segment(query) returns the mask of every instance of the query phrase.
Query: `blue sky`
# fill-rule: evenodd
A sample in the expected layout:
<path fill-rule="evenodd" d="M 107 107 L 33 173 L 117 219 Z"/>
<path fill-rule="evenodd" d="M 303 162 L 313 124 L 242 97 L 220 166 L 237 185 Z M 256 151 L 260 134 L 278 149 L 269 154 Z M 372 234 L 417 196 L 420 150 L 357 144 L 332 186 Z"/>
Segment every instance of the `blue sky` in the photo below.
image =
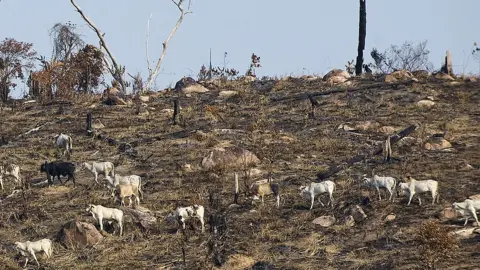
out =
<path fill-rule="evenodd" d="M 358 38 L 358 1 L 331 1 L 309 0 L 297 1 L 275 0 L 244 0 L 240 1 L 224 0 L 192 0 L 192 14 L 187 15 L 182 25 L 171 41 L 162 67 L 164 74 L 159 75 L 156 82 L 158 88 L 162 89 L 186 75 L 196 75 L 202 64 L 207 64 L 211 47 L 214 65 L 222 65 L 224 52 L 228 52 L 228 66 L 244 72 L 249 66 L 250 56 L 253 52 L 261 57 L 262 67 L 257 70 L 257 75 L 279 76 L 283 75 L 322 74 L 333 68 L 343 68 L 347 61 L 356 58 Z M 367 18 L 366 61 L 371 62 L 369 53 L 374 46 L 382 51 L 392 44 L 401 44 L 406 41 L 418 42 L 428 40 L 427 48 L 431 51 L 429 59 L 438 69 L 447 49 L 451 49 L 455 73 L 462 73 L 465 65 L 465 73 L 479 73 L 479 63 L 470 58 L 466 63 L 474 41 L 480 42 L 478 13 L 480 9 L 480 0 L 451 1 L 443 0 L 405 0 L 401 1 L 367 0 Z M 156 61 L 161 52 L 161 45 L 175 23 L 179 15 L 175 5 L 169 0 L 143 0 L 139 1 L 113 0 L 94 1 L 90 0 L 76 0 L 78 4 L 104 33 L 111 50 L 121 64 L 126 65 L 127 71 L 133 74 L 139 71 L 146 77 L 145 37 L 148 18 L 153 13 L 150 28 L 150 59 Z M 51 41 L 47 31 L 56 23 L 70 21 L 77 24 L 87 43 L 98 45 L 97 37 L 81 18 L 68 0 L 1 0 L 0 5 L 0 38 L 12 37 L 20 41 L 32 42 L 40 55 L 51 56 Z M 25 86 L 22 82 L 11 96 L 18 97 Z"/>

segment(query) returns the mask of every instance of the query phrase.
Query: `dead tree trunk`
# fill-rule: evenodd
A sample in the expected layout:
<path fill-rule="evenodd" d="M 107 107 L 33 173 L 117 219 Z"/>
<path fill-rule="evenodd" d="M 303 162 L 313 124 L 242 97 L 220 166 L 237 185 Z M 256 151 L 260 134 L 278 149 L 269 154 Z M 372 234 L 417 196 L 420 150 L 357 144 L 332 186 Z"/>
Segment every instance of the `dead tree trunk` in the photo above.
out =
<path fill-rule="evenodd" d="M 356 67 L 355 65 L 356 75 L 358 76 L 362 74 L 363 63 L 364 61 L 363 54 L 364 48 L 365 50 L 366 28 L 366 0 L 360 0 L 359 19 L 359 35 L 358 52 L 356 60 Z"/>
<path fill-rule="evenodd" d="M 453 74 L 453 70 L 452 63 L 451 54 L 449 50 L 446 51 L 445 61 L 444 65 L 442 65 L 441 71 L 447 74 L 451 75 Z"/>
<path fill-rule="evenodd" d="M 91 137 L 93 133 L 92 126 L 92 114 L 90 111 L 88 114 L 87 112 L 86 125 L 86 135 L 90 137 L 90 135 Z"/>
<path fill-rule="evenodd" d="M 356 163 L 364 160 L 368 157 L 377 155 L 383 152 L 383 144 L 370 154 L 358 155 L 352 158 L 341 164 L 332 165 L 328 171 L 317 174 L 317 180 L 323 180 L 334 175 L 339 172 Z M 394 144 L 404 137 L 416 130 L 417 126 L 415 125 L 411 125 L 397 134 L 390 137 L 390 144 Z"/>
<path fill-rule="evenodd" d="M 173 125 L 176 125 L 177 124 L 177 120 L 179 112 L 179 108 L 178 99 L 176 99 L 174 100 L 174 104 L 173 121 Z"/>
<path fill-rule="evenodd" d="M 239 190 L 238 174 L 236 173 L 234 173 L 234 203 L 237 204 L 238 204 Z"/>

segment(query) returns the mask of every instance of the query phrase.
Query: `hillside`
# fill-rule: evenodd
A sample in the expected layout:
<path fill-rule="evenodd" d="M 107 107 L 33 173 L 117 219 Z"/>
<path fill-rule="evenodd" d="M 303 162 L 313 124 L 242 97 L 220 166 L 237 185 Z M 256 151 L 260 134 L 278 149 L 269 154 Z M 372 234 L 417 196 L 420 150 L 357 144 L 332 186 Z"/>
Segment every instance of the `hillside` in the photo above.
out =
<path fill-rule="evenodd" d="M 9 185 L 1 194 L 0 242 L 2 247 L 0 263 L 7 268 L 18 269 L 23 262 L 8 246 L 16 241 L 34 240 L 47 237 L 53 239 L 67 221 L 76 218 L 98 225 L 85 211 L 86 205 L 91 203 L 118 208 L 102 186 L 93 186 L 93 177 L 86 171 L 78 171 L 76 188 L 68 181 L 65 186 L 37 187 L 32 184 L 46 178 L 38 169 L 46 158 L 57 159 L 52 139 L 54 134 L 62 132 L 72 136 L 74 149 L 71 161 L 77 163 L 88 161 L 113 161 L 119 174 L 139 174 L 143 176 L 145 197 L 141 205 L 153 211 L 158 219 L 156 225 L 146 230 L 127 219 L 123 237 L 109 235 L 99 244 L 86 250 L 69 250 L 55 242 L 53 258 L 48 260 L 42 255 L 38 255 L 41 266 L 47 269 L 182 269 L 182 236 L 163 218 L 177 207 L 195 203 L 204 205 L 208 214 L 213 212 L 209 202 L 209 191 L 219 197 L 218 209 L 227 211 L 227 232 L 222 242 L 227 263 L 223 269 L 242 269 L 258 262 L 267 263 L 279 269 L 422 269 L 414 234 L 425 219 L 436 219 L 441 210 L 480 192 L 479 182 L 480 152 L 480 83 L 460 80 L 454 83 L 432 78 L 424 78 L 414 82 L 388 84 L 377 78 L 354 78 L 350 86 L 329 86 L 322 80 L 291 79 L 250 82 L 231 82 L 207 85 L 209 92 L 178 97 L 181 108 L 180 125 L 172 125 L 170 113 L 176 94 L 172 92 L 151 94 L 146 109 L 149 115 L 139 115 L 141 101 L 135 101 L 133 106 L 107 106 L 100 103 L 100 97 L 80 97 L 70 102 L 16 104 L 0 110 L 1 127 L 0 136 L 11 142 L 0 147 L 1 162 L 18 164 L 27 183 L 22 195 L 7 197 L 13 190 Z M 268 196 L 264 206 L 244 196 L 243 174 L 239 171 L 241 186 L 240 207 L 228 207 L 233 201 L 233 170 L 202 171 L 200 163 L 211 147 L 234 145 L 250 150 L 263 161 L 259 168 L 272 174 L 274 180 L 282 183 L 281 209 L 276 209 L 272 198 Z M 394 161 L 383 164 L 381 156 L 370 157 L 367 161 L 356 163 L 330 178 L 338 185 L 334 194 L 335 208 L 323 207 L 316 201 L 313 210 L 308 210 L 309 202 L 300 197 L 298 187 L 316 178 L 317 173 L 326 171 L 331 165 L 344 162 L 356 155 L 372 152 L 387 136 L 378 129 L 383 126 L 392 126 L 397 132 L 413 124 L 419 126 L 410 136 L 419 139 L 411 146 L 392 145 Z M 440 204 L 431 205 L 431 196 L 423 193 L 421 207 L 415 198 L 407 208 L 407 197 L 397 198 L 395 202 L 379 201 L 375 191 L 359 187 L 362 174 L 370 174 L 373 167 L 376 174 L 393 176 L 398 179 L 410 175 L 419 180 L 434 179 L 440 182 Z M 195 224 L 196 231 L 189 231 L 185 247 L 187 269 L 212 269 L 213 265 L 207 251 L 210 234 L 208 225 L 206 234 L 199 233 L 199 224 Z M 458 254 L 461 261 L 451 258 L 439 263 L 441 269 L 472 269 L 478 265 L 478 236 L 461 242 Z M 100 132 L 110 138 L 129 143 L 135 147 L 135 155 L 127 155 L 105 141 L 90 138 L 85 135 L 85 122 L 87 111 L 106 126 Z M 345 206 L 359 204 L 369 195 L 371 203 L 362 207 L 368 218 L 352 227 L 344 226 Z M 454 146 L 452 151 L 425 151 L 423 145 L 430 135 L 447 131 L 445 138 Z M 334 226 L 324 228 L 311 222 L 322 215 L 334 215 L 338 221 Z M 314 120 L 307 117 L 311 107 L 305 93 L 311 93 L 320 104 Z M 415 103 L 428 97 L 432 97 L 436 104 L 430 108 L 421 108 Z M 463 225 L 463 220 L 442 222 L 442 226 L 452 229 Z M 219 97 L 219 92 L 224 90 L 238 91 L 238 95 L 226 98 Z M 342 123 L 352 127 L 363 124 L 356 133 L 338 128 Z M 389 213 L 394 213 L 397 219 L 387 224 L 384 220 Z M 48 122 L 36 132 L 20 135 Z M 192 171 L 183 170 L 185 164 L 191 164 Z M 339 90 L 329 95 L 320 95 L 330 90 Z"/>

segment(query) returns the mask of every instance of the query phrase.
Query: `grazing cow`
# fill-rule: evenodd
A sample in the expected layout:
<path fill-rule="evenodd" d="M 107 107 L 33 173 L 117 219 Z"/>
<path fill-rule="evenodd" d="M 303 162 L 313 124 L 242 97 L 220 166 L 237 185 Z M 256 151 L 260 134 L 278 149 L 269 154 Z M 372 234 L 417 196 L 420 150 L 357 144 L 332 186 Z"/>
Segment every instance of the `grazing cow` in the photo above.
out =
<path fill-rule="evenodd" d="M 120 230 L 120 236 L 124 235 L 123 234 L 123 226 L 124 214 L 122 210 L 114 208 L 108 208 L 101 205 L 97 205 L 89 204 L 86 209 L 86 212 L 91 213 L 94 219 L 98 221 L 100 226 L 100 230 L 103 231 L 103 220 L 111 221 L 115 221 L 118 223 Z"/>
<path fill-rule="evenodd" d="M 112 197 L 116 186 L 120 184 L 130 184 L 137 187 L 139 195 L 143 200 L 143 192 L 141 182 L 141 177 L 137 175 L 134 175 L 122 176 L 118 174 L 115 174 L 114 178 L 110 177 L 111 176 L 106 176 L 106 178 L 108 182 L 107 187 L 112 190 Z"/>
<path fill-rule="evenodd" d="M 54 144 L 57 148 L 64 149 L 63 152 L 63 156 L 67 155 L 67 159 L 69 159 L 72 152 L 73 152 L 72 141 L 71 137 L 65 134 L 61 133 L 58 135 L 54 136 Z"/>
<path fill-rule="evenodd" d="M 19 183 L 21 179 L 20 178 L 20 168 L 18 165 L 12 164 L 10 164 L 6 166 L 0 166 L 0 183 L 2 190 L 4 189 L 3 180 L 3 178 L 11 177 L 15 179 L 15 183 Z"/>
<path fill-rule="evenodd" d="M 98 175 L 102 173 L 105 177 L 110 176 L 110 175 L 114 177 L 115 175 L 113 162 L 95 162 L 89 163 L 85 162 L 81 164 L 81 169 L 86 169 L 92 173 L 94 177 L 95 182 L 98 184 Z"/>
<path fill-rule="evenodd" d="M 375 188 L 378 192 L 379 200 L 381 200 L 380 189 L 381 188 L 385 188 L 390 194 L 389 200 L 392 200 L 393 194 L 395 190 L 396 183 L 396 179 L 392 177 L 384 177 L 376 175 L 375 175 L 371 178 L 366 177 L 366 175 L 364 175 L 363 182 L 363 186 L 366 186 L 371 188 Z"/>
<path fill-rule="evenodd" d="M 418 193 L 431 192 L 432 198 L 432 205 L 434 204 L 435 200 L 439 201 L 438 182 L 434 180 L 426 180 L 418 181 L 410 176 L 408 178 L 411 182 L 403 183 L 398 183 L 399 191 L 399 196 L 403 193 L 409 193 L 409 200 L 407 205 L 410 205 L 412 199 L 415 194 Z M 418 197 L 419 205 L 421 205 L 421 200 L 419 196 Z"/>
<path fill-rule="evenodd" d="M 300 186 L 299 191 L 300 189 L 300 195 L 305 198 L 311 200 L 311 204 L 310 211 L 313 207 L 314 201 L 316 196 L 323 193 L 328 193 L 329 195 L 330 200 L 328 204 L 326 205 L 332 204 L 333 207 L 333 195 L 332 195 L 335 189 L 335 183 L 327 180 L 328 181 L 320 182 L 321 183 L 312 182 L 307 186 Z M 323 207 L 324 205 L 321 201 L 319 196 L 318 200 Z"/>
<path fill-rule="evenodd" d="M 40 265 L 35 255 L 36 252 L 44 251 L 48 259 L 49 258 L 51 257 L 53 253 L 53 249 L 52 242 L 50 239 L 43 239 L 33 242 L 28 241 L 24 242 L 15 242 L 14 245 L 15 250 L 16 250 L 23 256 L 27 257 L 24 266 L 25 268 L 28 262 L 28 256 L 29 256 L 33 257 L 37 264 L 37 266 L 41 266 Z"/>
<path fill-rule="evenodd" d="M 132 204 L 132 196 L 135 197 L 135 198 L 137 205 L 140 205 L 140 201 L 138 193 L 138 187 L 134 185 L 130 184 L 120 184 L 115 187 L 115 189 L 114 193 L 116 193 L 117 197 L 117 198 L 121 200 L 121 205 L 123 206 L 125 205 L 124 200 L 127 196 L 129 199 L 129 208 Z"/>
<path fill-rule="evenodd" d="M 68 176 L 67 181 L 66 179 L 65 183 L 69 180 L 72 179 L 74 187 L 75 187 L 75 168 L 76 170 L 75 164 L 74 164 L 70 162 L 61 162 L 57 161 L 48 163 L 50 162 L 45 161 L 45 163 L 40 166 L 40 171 L 42 172 L 46 172 L 49 185 L 53 185 L 54 180 L 56 175 L 60 183 L 64 184 L 61 180 L 59 176 Z"/>
<path fill-rule="evenodd" d="M 204 207 L 201 205 L 196 205 L 196 204 L 191 206 L 185 207 L 178 207 L 173 214 L 174 215 L 170 214 L 166 217 L 168 219 L 172 217 L 176 218 L 176 219 L 182 227 L 184 230 L 185 228 L 185 222 L 192 217 L 196 217 L 200 220 L 201 224 L 202 234 L 205 230 L 204 219 Z"/>
<path fill-rule="evenodd" d="M 255 182 L 249 188 L 251 193 L 253 193 L 253 200 L 252 202 L 261 198 L 262 204 L 264 204 L 264 196 L 271 195 L 273 194 L 276 199 L 276 204 L 277 208 L 279 208 L 280 202 L 280 189 L 278 183 L 271 183 L 269 178 Z"/>
<path fill-rule="evenodd" d="M 455 202 L 452 204 L 452 208 L 462 214 L 466 219 L 464 225 L 465 227 L 467 223 L 469 218 L 472 217 L 474 218 L 477 224 L 477 226 L 479 226 L 479 222 L 477 216 L 476 211 L 480 210 L 480 200 L 477 200 L 467 199 L 463 202 Z"/>

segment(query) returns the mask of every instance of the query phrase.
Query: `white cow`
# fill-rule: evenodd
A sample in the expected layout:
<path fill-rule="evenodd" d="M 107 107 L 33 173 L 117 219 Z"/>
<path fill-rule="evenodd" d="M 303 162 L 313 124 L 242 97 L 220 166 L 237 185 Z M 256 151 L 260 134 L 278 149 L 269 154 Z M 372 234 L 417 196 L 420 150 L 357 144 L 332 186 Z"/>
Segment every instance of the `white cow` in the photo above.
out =
<path fill-rule="evenodd" d="M 402 193 L 409 193 L 409 200 L 407 205 L 410 205 L 412 199 L 415 194 L 418 193 L 431 192 L 432 198 L 432 206 L 437 198 L 437 204 L 439 200 L 438 181 L 432 180 L 426 180 L 418 181 L 413 178 L 409 175 L 408 180 L 411 182 L 403 183 L 399 183 L 398 186 L 399 190 L 399 194 Z M 419 205 L 421 205 L 421 200 L 419 196 L 418 197 Z"/>
<path fill-rule="evenodd" d="M 23 256 L 27 257 L 24 266 L 25 268 L 27 264 L 29 256 L 33 257 L 37 264 L 37 266 L 40 266 L 36 257 L 35 254 L 37 252 L 44 251 L 48 259 L 49 258 L 51 257 L 53 253 L 53 249 L 52 242 L 50 239 L 43 239 L 33 242 L 28 241 L 24 242 L 15 242 L 14 244 L 14 248 Z"/>
<path fill-rule="evenodd" d="M 19 183 L 20 181 L 20 168 L 18 165 L 12 164 L 10 164 L 6 166 L 0 166 L 0 184 L 3 191 L 4 188 L 3 179 L 9 177 L 11 177 L 15 179 L 15 183 Z"/>
<path fill-rule="evenodd" d="M 173 217 L 177 219 L 182 227 L 184 230 L 185 228 L 185 222 L 192 217 L 196 217 L 200 220 L 201 224 L 202 234 L 205 230 L 204 219 L 204 207 L 201 205 L 196 205 L 196 204 L 191 206 L 185 207 L 178 207 L 173 214 L 168 215 L 167 218 Z"/>
<path fill-rule="evenodd" d="M 329 195 L 330 200 L 327 205 L 331 204 L 333 207 L 333 193 L 335 189 L 335 183 L 332 181 L 327 181 L 329 180 L 320 183 L 312 182 L 307 186 L 300 186 L 299 191 L 300 189 L 300 195 L 306 199 L 310 199 L 311 201 L 311 205 L 310 210 L 313 208 L 315 197 L 316 196 L 323 193 L 328 193 Z M 323 207 L 324 205 L 321 201 L 319 196 L 318 200 Z"/>
<path fill-rule="evenodd" d="M 94 177 L 95 182 L 98 184 L 98 174 L 102 174 L 106 177 L 112 175 L 110 176 L 115 177 L 114 166 L 115 165 L 111 162 L 95 162 L 89 163 L 85 162 L 81 164 L 81 169 L 86 169 L 92 173 Z"/>
<path fill-rule="evenodd" d="M 65 134 L 61 133 L 58 135 L 54 136 L 54 144 L 57 148 L 64 149 L 63 154 L 63 156 L 68 155 L 67 157 L 68 159 L 73 151 L 72 142 L 72 141 L 71 137 Z"/>
<path fill-rule="evenodd" d="M 120 236 L 124 235 L 123 234 L 123 226 L 124 214 L 122 210 L 113 208 L 108 208 L 101 205 L 97 205 L 89 204 L 86 209 L 86 212 L 91 213 L 94 218 L 94 219 L 98 221 L 100 226 L 100 230 L 103 231 L 103 220 L 115 221 L 119 224 L 120 230 Z"/>
<path fill-rule="evenodd" d="M 460 213 L 466 218 L 465 220 L 464 227 L 467 224 L 469 217 L 473 217 L 475 220 L 477 224 L 477 226 L 479 226 L 479 222 L 477 216 L 476 211 L 480 210 L 480 201 L 479 199 L 475 200 L 469 199 L 467 199 L 463 202 L 455 202 L 452 204 L 452 208 Z"/>
<path fill-rule="evenodd" d="M 365 174 L 363 180 L 363 185 L 368 187 L 375 188 L 377 191 L 379 198 L 381 201 L 380 188 L 385 188 L 390 194 L 389 200 L 392 200 L 393 194 L 395 189 L 396 183 L 397 182 L 395 178 L 386 176 L 382 177 L 382 176 L 375 175 L 371 178 L 367 178 Z"/>
<path fill-rule="evenodd" d="M 107 185 L 112 191 L 112 196 L 114 196 L 113 192 L 114 192 L 116 186 L 120 184 L 130 184 L 137 187 L 138 188 L 138 192 L 143 201 L 143 192 L 141 182 L 141 177 L 137 175 L 134 175 L 122 176 L 118 174 L 115 174 L 114 178 L 110 177 L 111 176 L 106 176 L 107 182 L 108 180 L 108 185 Z"/>

